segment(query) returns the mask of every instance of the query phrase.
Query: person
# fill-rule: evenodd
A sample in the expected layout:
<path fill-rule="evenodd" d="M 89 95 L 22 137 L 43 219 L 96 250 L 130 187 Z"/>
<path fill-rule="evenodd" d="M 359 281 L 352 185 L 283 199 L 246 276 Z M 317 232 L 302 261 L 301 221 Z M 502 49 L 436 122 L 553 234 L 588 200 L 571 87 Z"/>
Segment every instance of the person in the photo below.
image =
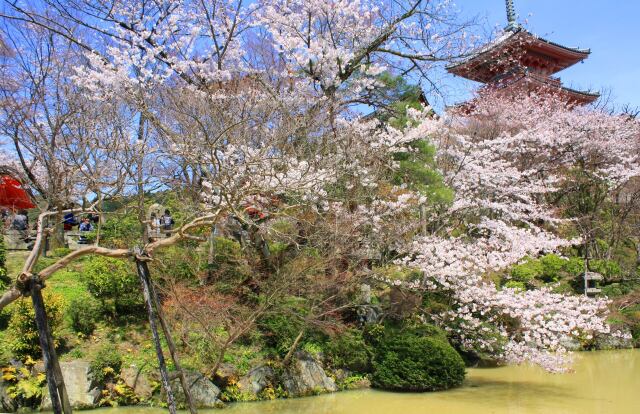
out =
<path fill-rule="evenodd" d="M 162 228 L 163 232 L 169 232 L 172 230 L 174 222 L 169 209 L 165 209 L 164 214 L 161 216 L 160 221 Z"/>
<path fill-rule="evenodd" d="M 77 223 L 75 215 L 71 212 L 69 212 L 64 215 L 63 221 L 63 225 L 64 231 L 70 231 L 74 228 L 72 227 L 79 224 Z"/>
<path fill-rule="evenodd" d="M 79 226 L 79 231 L 84 232 L 88 232 L 93 230 L 93 226 L 91 223 L 90 219 L 87 217 L 86 217 L 82 219 L 82 221 Z"/>
<path fill-rule="evenodd" d="M 26 210 L 19 210 L 14 216 L 11 224 L 11 228 L 19 232 L 21 238 L 26 242 L 29 238 L 29 227 L 27 214 Z"/>
<path fill-rule="evenodd" d="M 12 223 L 12 227 L 14 230 L 25 231 L 28 229 L 28 221 L 27 212 L 24 210 L 20 210 L 14 215 Z"/>
<path fill-rule="evenodd" d="M 81 234 L 78 241 L 79 244 L 88 244 L 88 240 L 84 234 L 83 233 L 89 232 L 93 230 L 93 227 L 89 218 L 85 217 L 86 218 L 83 218 L 79 226 L 79 230 Z"/>
<path fill-rule="evenodd" d="M 161 224 L 160 220 L 157 216 L 156 213 L 151 213 L 150 218 L 148 222 L 149 225 L 148 230 L 148 235 L 151 240 L 160 238 L 160 230 Z"/>

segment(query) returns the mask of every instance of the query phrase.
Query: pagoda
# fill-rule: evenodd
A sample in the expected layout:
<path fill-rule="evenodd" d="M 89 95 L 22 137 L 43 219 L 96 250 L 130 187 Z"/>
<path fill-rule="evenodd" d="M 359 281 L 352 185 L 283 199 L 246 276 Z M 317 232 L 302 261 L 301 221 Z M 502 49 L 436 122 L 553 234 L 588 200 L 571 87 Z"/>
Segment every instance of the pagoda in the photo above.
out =
<path fill-rule="evenodd" d="M 598 98 L 599 94 L 587 91 L 580 91 L 563 86 L 559 78 L 553 75 L 564 69 L 584 60 L 591 54 L 590 50 L 564 46 L 532 34 L 517 22 L 513 0 L 506 0 L 508 24 L 494 41 L 474 51 L 465 60 L 446 66 L 449 73 L 482 83 L 489 87 L 512 92 L 523 89 L 529 91 L 543 90 L 557 94 L 569 103 L 583 105 L 591 103 Z"/>

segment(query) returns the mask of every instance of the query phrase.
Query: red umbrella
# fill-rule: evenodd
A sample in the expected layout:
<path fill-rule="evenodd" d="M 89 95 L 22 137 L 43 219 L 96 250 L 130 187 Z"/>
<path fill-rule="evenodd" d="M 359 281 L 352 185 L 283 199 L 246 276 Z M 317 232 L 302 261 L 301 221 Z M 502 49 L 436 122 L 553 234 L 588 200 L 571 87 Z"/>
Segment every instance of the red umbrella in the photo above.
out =
<path fill-rule="evenodd" d="M 8 175 L 0 176 L 0 206 L 10 208 L 14 210 L 21 209 L 30 209 L 35 207 L 28 194 L 18 180 Z"/>

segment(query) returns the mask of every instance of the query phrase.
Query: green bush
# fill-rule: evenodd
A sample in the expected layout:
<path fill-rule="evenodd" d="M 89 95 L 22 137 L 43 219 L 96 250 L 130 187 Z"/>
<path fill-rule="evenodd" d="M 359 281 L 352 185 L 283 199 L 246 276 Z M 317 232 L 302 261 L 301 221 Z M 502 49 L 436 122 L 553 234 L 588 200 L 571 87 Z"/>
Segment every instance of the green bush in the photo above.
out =
<path fill-rule="evenodd" d="M 618 297 L 630 294 L 636 290 L 640 287 L 638 283 L 633 281 L 628 281 L 620 283 L 613 283 L 602 287 L 602 294 L 610 298 L 614 297 Z"/>
<path fill-rule="evenodd" d="M 596 259 L 589 262 L 589 268 L 593 271 L 601 274 L 607 279 L 613 278 L 617 277 L 621 275 L 621 269 L 618 263 L 614 261 L 610 260 L 602 260 Z"/>
<path fill-rule="evenodd" d="M 370 347 L 365 342 L 361 331 L 355 330 L 348 330 L 330 341 L 325 347 L 325 356 L 328 364 L 334 368 L 343 368 L 358 373 L 367 373 L 371 371 L 371 360 L 372 352 Z"/>
<path fill-rule="evenodd" d="M 444 390 L 461 385 L 465 375 L 465 367 L 463 359 L 447 341 L 444 335 L 424 328 L 407 328 L 400 330 L 387 330 L 384 338 L 378 347 L 374 350 L 372 385 L 378 388 L 399 391 L 409 391 L 418 392 Z"/>
<path fill-rule="evenodd" d="M 131 208 L 130 212 L 124 215 L 109 215 L 106 221 L 101 227 L 100 231 L 101 243 L 109 247 L 122 248 L 126 248 L 139 241 L 142 233 L 142 226 L 134 210 Z"/>
<path fill-rule="evenodd" d="M 84 271 L 84 281 L 90 294 L 101 302 L 103 309 L 108 310 L 115 316 L 121 308 L 139 305 L 143 302 L 139 290 L 139 282 L 137 277 L 131 264 L 122 260 L 98 256 L 94 256 L 85 262 Z"/>
<path fill-rule="evenodd" d="M 571 277 L 575 277 L 583 273 L 585 265 L 584 263 L 584 259 L 580 257 L 571 257 L 565 264 L 564 269 Z"/>
<path fill-rule="evenodd" d="M 91 335 L 95 329 L 102 316 L 103 309 L 98 301 L 92 297 L 87 295 L 73 298 L 70 302 L 66 312 L 72 328 L 75 332 L 87 335 Z"/>
<path fill-rule="evenodd" d="M 103 385 L 110 382 L 115 382 L 121 371 L 123 360 L 122 356 L 113 345 L 106 345 L 100 349 L 94 358 L 90 363 L 90 372 L 97 383 Z"/>
<path fill-rule="evenodd" d="M 8 326 L 8 336 L 11 342 L 10 349 L 16 357 L 23 359 L 30 357 L 34 359 L 38 359 L 42 356 L 41 351 L 38 332 L 35 320 L 35 312 L 30 299 L 23 299 L 14 303 L 10 320 Z M 61 326 L 63 318 L 63 302 L 60 296 L 46 292 L 44 296 L 45 309 L 47 316 L 49 326 L 54 340 L 54 344 L 58 347 L 59 327 Z"/>
<path fill-rule="evenodd" d="M 529 282 L 535 278 L 541 276 L 544 270 L 542 263 L 539 260 L 529 259 L 525 262 L 517 265 L 512 268 L 511 273 L 512 280 L 525 283 Z"/>
<path fill-rule="evenodd" d="M 251 274 L 251 270 L 247 269 L 242 257 L 242 250 L 240 244 L 236 241 L 232 239 L 217 236 L 214 240 L 214 244 L 213 248 L 214 254 L 213 262 L 208 269 L 214 275 L 216 280 L 237 281 L 243 280 Z"/>
<path fill-rule="evenodd" d="M 284 356 L 293 344 L 302 327 L 302 323 L 297 319 L 284 314 L 273 314 L 262 318 L 258 323 L 259 329 L 263 332 L 265 344 L 279 355 Z"/>
<path fill-rule="evenodd" d="M 382 341 L 383 341 L 385 333 L 385 329 L 384 325 L 380 324 L 370 324 L 365 326 L 363 333 L 363 338 L 368 345 L 375 347 L 379 346 Z"/>
<path fill-rule="evenodd" d="M 503 284 L 503 287 L 508 288 L 516 289 L 521 290 L 526 290 L 526 283 L 517 281 L 511 280 Z"/>
<path fill-rule="evenodd" d="M 557 255 L 553 254 L 549 254 L 542 257 L 540 261 L 543 270 L 540 278 L 546 282 L 556 282 L 559 280 L 567 262 L 568 261 Z"/>

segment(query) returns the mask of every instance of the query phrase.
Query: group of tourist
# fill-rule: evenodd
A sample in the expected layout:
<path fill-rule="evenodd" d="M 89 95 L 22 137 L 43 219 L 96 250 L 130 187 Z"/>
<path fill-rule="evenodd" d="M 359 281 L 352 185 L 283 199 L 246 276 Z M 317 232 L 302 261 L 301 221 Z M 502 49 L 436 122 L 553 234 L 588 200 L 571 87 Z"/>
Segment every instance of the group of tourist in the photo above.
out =
<path fill-rule="evenodd" d="M 172 217 L 169 209 L 165 209 L 163 215 L 159 216 L 153 211 L 150 215 L 150 220 L 147 222 L 148 226 L 148 234 L 150 239 L 159 239 L 165 234 L 169 233 L 173 228 L 175 222 Z"/>
<path fill-rule="evenodd" d="M 94 226 L 99 222 L 100 218 L 97 214 L 91 214 L 80 218 L 76 217 L 72 212 L 69 212 L 64 215 L 63 221 L 64 231 L 72 231 L 75 226 L 78 226 L 78 231 L 80 232 L 80 236 L 78 240 L 78 244 L 88 244 L 89 242 L 85 234 L 94 230 Z"/>

